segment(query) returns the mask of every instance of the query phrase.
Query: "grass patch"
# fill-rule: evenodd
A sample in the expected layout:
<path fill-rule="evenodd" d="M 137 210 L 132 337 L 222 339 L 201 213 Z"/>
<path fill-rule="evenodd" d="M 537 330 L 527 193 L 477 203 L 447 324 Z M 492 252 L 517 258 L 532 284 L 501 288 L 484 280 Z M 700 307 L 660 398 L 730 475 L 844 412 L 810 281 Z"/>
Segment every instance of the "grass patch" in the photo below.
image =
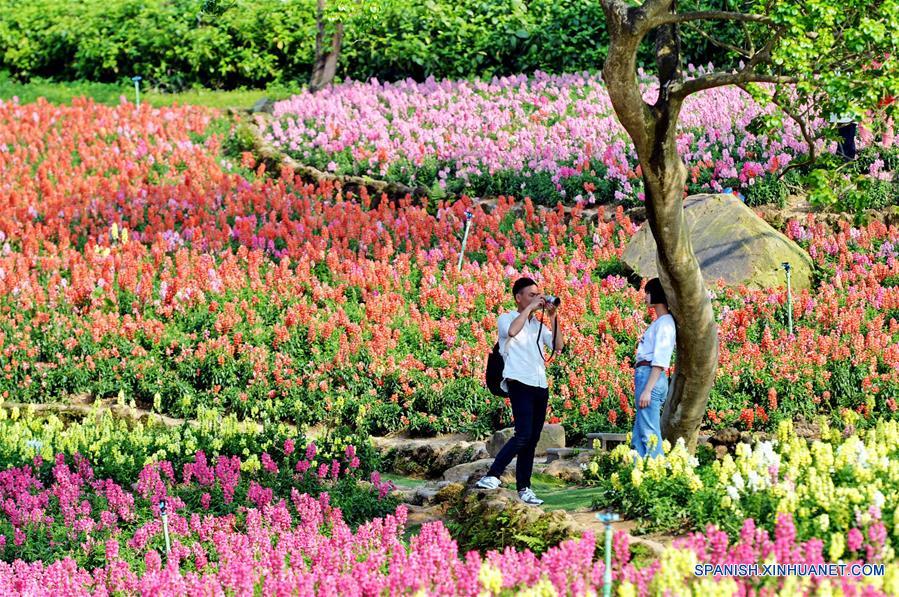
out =
<path fill-rule="evenodd" d="M 133 83 L 124 84 L 85 82 L 55 82 L 44 79 L 33 79 L 28 82 L 16 82 L 8 73 L 0 70 L 0 99 L 7 100 L 17 96 L 22 104 L 34 102 L 41 97 L 54 104 L 68 104 L 76 97 L 88 97 L 101 104 L 112 105 L 118 104 L 122 95 L 128 102 L 134 102 L 135 96 Z M 177 93 L 162 93 L 148 89 L 141 90 L 141 101 L 157 108 L 175 104 L 204 106 L 223 110 L 229 108 L 243 109 L 252 107 L 257 101 L 265 97 L 275 100 L 285 99 L 301 90 L 300 86 L 293 88 L 275 87 L 277 88 L 223 91 L 206 89 L 192 89 Z"/>
<path fill-rule="evenodd" d="M 570 485 L 554 477 L 542 474 L 533 474 L 531 484 L 532 488 L 538 497 L 544 500 L 543 509 L 548 511 L 557 510 L 572 511 L 585 508 L 589 509 L 599 493 L 598 487 L 579 487 Z M 509 486 L 509 489 L 514 490 L 514 484 Z"/>
<path fill-rule="evenodd" d="M 399 488 L 413 489 L 422 486 L 428 482 L 426 480 L 413 478 L 391 473 L 381 473 L 381 481 L 391 481 Z"/>

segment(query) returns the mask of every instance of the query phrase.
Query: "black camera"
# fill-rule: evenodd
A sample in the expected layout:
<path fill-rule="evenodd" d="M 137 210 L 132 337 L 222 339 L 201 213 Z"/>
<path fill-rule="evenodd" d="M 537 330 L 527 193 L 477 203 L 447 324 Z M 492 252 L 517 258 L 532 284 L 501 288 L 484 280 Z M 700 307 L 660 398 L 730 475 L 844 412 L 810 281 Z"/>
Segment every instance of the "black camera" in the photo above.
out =
<path fill-rule="evenodd" d="M 561 302 L 561 298 L 550 295 L 546 295 L 544 298 L 545 302 L 548 304 L 554 305 L 555 307 L 559 307 Z"/>

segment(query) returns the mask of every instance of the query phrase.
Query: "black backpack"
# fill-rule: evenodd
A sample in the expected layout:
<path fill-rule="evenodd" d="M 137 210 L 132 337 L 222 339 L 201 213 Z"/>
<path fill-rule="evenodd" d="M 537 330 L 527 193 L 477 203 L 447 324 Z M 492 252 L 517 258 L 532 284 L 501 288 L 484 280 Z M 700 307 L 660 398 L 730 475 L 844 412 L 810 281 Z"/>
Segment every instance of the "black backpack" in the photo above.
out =
<path fill-rule="evenodd" d="M 485 377 L 487 386 L 491 393 L 499 397 L 507 397 L 508 393 L 501 388 L 501 382 L 503 381 L 504 359 L 499 350 L 499 345 L 497 341 L 487 358 L 487 364 Z"/>

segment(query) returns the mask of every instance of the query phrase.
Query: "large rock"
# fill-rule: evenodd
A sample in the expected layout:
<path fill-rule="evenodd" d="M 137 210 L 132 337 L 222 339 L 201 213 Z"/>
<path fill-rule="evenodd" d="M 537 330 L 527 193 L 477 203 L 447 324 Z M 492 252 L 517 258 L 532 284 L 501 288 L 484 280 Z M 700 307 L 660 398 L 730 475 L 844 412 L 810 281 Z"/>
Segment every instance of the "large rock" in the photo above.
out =
<path fill-rule="evenodd" d="M 546 467 L 543 473 L 569 483 L 580 483 L 584 478 L 583 469 L 580 464 L 575 461 L 569 460 L 555 460 Z"/>
<path fill-rule="evenodd" d="M 546 455 L 548 448 L 565 448 L 565 431 L 561 424 L 545 424 L 536 448 L 535 455 Z M 506 428 L 499 431 L 495 432 L 487 442 L 486 447 L 488 453 L 491 457 L 495 457 L 508 440 L 514 435 L 514 428 Z"/>
<path fill-rule="evenodd" d="M 485 458 L 487 455 L 483 441 L 472 441 L 463 435 L 448 435 L 432 438 L 393 437 L 389 438 L 372 437 L 373 446 L 382 454 L 382 471 L 404 475 L 439 479 L 446 470 L 458 465 Z"/>
<path fill-rule="evenodd" d="M 782 262 L 788 262 L 792 265 L 791 284 L 794 290 L 811 288 L 813 261 L 798 245 L 772 227 L 733 195 L 700 194 L 688 197 L 684 202 L 685 217 L 694 250 L 707 284 L 712 284 L 720 278 L 730 285 L 745 284 L 748 288 L 765 289 L 786 285 Z M 622 256 L 623 263 L 641 277 L 650 278 L 657 276 L 657 249 L 647 223 L 631 239 Z"/>
<path fill-rule="evenodd" d="M 474 483 L 487 473 L 494 460 L 493 458 L 477 460 L 473 462 L 460 464 L 445 471 L 442 478 L 443 482 L 460 483 L 466 485 Z M 513 459 L 504 471 L 500 478 L 503 483 L 514 483 L 517 463 L 517 457 Z"/>

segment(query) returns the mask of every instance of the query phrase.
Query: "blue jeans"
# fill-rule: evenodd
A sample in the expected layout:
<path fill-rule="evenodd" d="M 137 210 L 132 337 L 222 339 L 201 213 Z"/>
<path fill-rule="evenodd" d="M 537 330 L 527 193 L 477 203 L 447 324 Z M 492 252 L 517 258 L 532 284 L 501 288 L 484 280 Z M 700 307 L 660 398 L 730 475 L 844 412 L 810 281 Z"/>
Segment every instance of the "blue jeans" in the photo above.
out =
<path fill-rule="evenodd" d="M 640 457 L 650 456 L 655 457 L 663 454 L 660 424 L 660 414 L 668 392 L 668 377 L 663 371 L 651 392 L 651 404 L 646 408 L 640 408 L 639 399 L 647 384 L 652 368 L 648 366 L 642 366 L 635 369 L 635 400 L 636 414 L 632 437 L 632 445 Z M 650 441 L 653 436 L 657 436 L 655 445 L 650 449 Z"/>

